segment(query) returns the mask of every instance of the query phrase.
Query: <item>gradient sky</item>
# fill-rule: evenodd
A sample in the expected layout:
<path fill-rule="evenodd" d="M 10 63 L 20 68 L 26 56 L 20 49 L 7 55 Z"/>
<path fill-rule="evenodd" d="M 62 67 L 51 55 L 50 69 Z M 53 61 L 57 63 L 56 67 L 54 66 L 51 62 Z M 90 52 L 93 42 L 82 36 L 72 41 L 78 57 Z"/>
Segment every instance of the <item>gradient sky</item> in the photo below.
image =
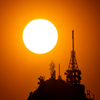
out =
<path fill-rule="evenodd" d="M 58 65 L 60 62 L 61 68 L 61 75 L 63 80 L 67 79 L 66 78 L 64 74 L 65 70 L 68 68 L 68 64 L 70 59 L 70 54 L 72 47 L 71 48 L 72 40 L 71 42 L 72 35 L 72 30 L 74 30 L 75 34 L 75 45 L 76 57 L 79 69 L 82 71 L 82 79 L 81 84 L 84 84 L 86 88 L 85 89 L 91 90 L 91 98 L 93 93 L 94 94 L 96 99 L 100 99 L 100 44 L 100 0 L 0 0 L 0 100 L 26 100 L 28 97 L 30 92 L 36 90 L 38 87 L 38 78 L 40 75 L 45 76 L 45 80 L 50 78 L 50 75 L 49 64 L 52 60 L 55 62 L 56 66 L 56 79 L 58 76 Z M 23 42 L 22 36 L 25 26 L 31 21 L 40 18 L 46 19 L 53 23 L 57 29 L 58 33 L 58 41 L 56 46 L 49 52 L 45 54 L 37 54 L 33 53 L 26 48 Z"/>

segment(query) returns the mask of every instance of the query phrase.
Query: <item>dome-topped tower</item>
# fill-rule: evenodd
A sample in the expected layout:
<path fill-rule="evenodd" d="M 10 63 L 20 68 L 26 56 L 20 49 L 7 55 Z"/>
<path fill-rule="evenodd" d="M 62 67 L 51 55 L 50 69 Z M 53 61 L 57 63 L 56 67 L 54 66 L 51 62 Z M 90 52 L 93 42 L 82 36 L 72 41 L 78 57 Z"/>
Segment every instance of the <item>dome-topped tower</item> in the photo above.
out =
<path fill-rule="evenodd" d="M 78 68 L 78 67 L 75 55 L 74 46 L 74 30 L 72 30 L 72 47 L 71 56 L 68 68 L 64 74 L 65 74 L 67 79 L 66 80 L 68 84 L 80 84 L 81 76 L 80 78 L 81 72 Z"/>

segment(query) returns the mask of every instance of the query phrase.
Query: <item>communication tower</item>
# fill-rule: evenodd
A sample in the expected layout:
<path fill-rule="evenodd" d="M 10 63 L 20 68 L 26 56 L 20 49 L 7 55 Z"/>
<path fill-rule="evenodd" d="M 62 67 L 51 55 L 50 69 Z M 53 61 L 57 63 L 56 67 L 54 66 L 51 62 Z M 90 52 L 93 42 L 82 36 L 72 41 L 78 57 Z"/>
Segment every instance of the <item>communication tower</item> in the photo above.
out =
<path fill-rule="evenodd" d="M 66 80 L 68 84 L 80 84 L 81 76 L 80 78 L 81 72 L 78 68 L 77 60 L 76 60 L 74 48 L 74 30 L 72 30 L 72 48 L 70 61 L 68 67 L 68 68 L 64 74 L 65 74 L 67 79 Z"/>
<path fill-rule="evenodd" d="M 49 71 L 50 69 L 51 79 L 55 79 L 55 69 L 54 71 L 55 65 L 53 61 L 52 61 L 49 66 L 50 66 L 50 67 Z"/>

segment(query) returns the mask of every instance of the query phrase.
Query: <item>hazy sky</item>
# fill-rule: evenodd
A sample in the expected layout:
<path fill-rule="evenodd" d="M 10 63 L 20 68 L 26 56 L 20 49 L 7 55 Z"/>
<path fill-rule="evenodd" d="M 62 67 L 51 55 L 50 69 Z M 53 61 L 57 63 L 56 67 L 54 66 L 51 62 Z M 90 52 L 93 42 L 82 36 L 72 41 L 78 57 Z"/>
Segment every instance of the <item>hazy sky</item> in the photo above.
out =
<path fill-rule="evenodd" d="M 49 64 L 52 60 L 55 62 L 56 66 L 56 78 L 58 78 L 58 65 L 60 62 L 61 66 L 61 75 L 63 80 L 67 79 L 66 78 L 64 74 L 65 70 L 68 68 L 68 64 L 70 59 L 70 53 L 72 48 L 71 45 L 72 44 L 71 37 L 72 30 L 74 30 L 75 34 L 75 45 L 76 57 L 79 69 L 81 70 L 82 74 L 82 79 L 81 84 L 84 84 L 86 88 L 84 89 L 90 89 L 91 91 L 91 98 L 93 93 L 94 94 L 96 99 L 100 99 L 100 44 L 100 1 L 98 0 L 0 0 L 0 100 L 25 100 L 27 99 L 30 92 L 35 90 L 38 88 L 37 81 L 38 83 L 38 78 L 40 75 L 45 76 L 45 80 L 50 78 L 50 75 Z M 31 21 L 40 18 L 46 19 L 53 23 L 57 29 L 58 33 L 58 41 L 56 46 L 49 52 L 45 54 L 37 54 L 33 53 L 26 48 L 23 42 L 22 36 L 25 26 Z"/>

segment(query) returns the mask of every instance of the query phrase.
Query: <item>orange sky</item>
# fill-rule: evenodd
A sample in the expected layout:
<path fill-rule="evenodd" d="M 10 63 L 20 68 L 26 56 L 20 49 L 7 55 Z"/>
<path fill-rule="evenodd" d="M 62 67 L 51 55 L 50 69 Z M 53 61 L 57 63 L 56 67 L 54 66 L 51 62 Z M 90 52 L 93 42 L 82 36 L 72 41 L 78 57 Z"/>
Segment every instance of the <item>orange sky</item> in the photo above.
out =
<path fill-rule="evenodd" d="M 96 99 L 100 99 L 100 78 L 99 80 L 100 74 L 100 1 L 98 0 L 30 0 L 0 0 L 0 100 L 25 100 L 27 99 L 30 92 L 36 90 L 38 87 L 37 83 L 38 81 L 38 77 L 41 75 L 45 76 L 45 79 L 51 78 L 50 77 L 49 63 L 50 63 L 52 59 L 55 63 L 56 65 L 56 77 L 58 77 L 58 65 L 60 62 L 61 66 L 61 75 L 63 80 L 65 80 L 66 76 L 64 74 L 65 70 L 68 68 L 68 64 L 70 59 L 71 45 L 71 35 L 73 29 L 75 33 L 75 45 L 76 57 L 79 68 L 82 72 L 82 79 L 81 84 L 84 84 L 86 88 L 91 90 L 91 98 L 93 94 L 97 95 L 95 97 Z M 58 31 L 58 40 L 57 44 L 54 49 L 49 52 L 45 54 L 35 54 L 28 50 L 25 46 L 23 42 L 22 37 L 23 30 L 27 23 L 37 18 L 41 18 L 46 19 L 52 22 L 56 27 Z"/>

